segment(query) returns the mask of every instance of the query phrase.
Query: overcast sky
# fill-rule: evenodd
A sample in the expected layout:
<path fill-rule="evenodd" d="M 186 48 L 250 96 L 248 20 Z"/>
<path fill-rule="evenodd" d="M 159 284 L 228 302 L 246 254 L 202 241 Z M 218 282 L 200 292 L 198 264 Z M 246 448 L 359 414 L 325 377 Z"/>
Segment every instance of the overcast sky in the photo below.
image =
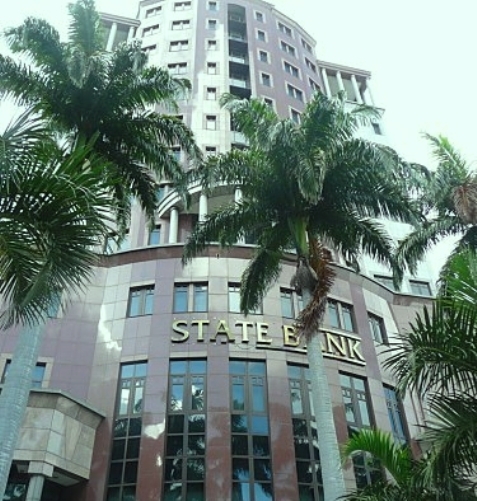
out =
<path fill-rule="evenodd" d="M 477 4 L 476 0 L 401 0 L 397 2 L 385 0 L 275 0 L 274 6 L 298 22 L 314 37 L 317 43 L 316 52 L 319 59 L 366 69 L 372 72 L 372 87 L 376 104 L 386 109 L 385 122 L 386 131 L 395 146 L 407 159 L 429 163 L 428 148 L 420 136 L 421 131 L 446 135 L 458 147 L 469 162 L 477 161 L 477 129 L 474 122 L 477 116 L 477 100 L 472 95 L 477 85 L 477 65 L 475 61 Z M 0 28 L 18 25 L 28 15 L 42 16 L 66 33 L 68 0 L 21 0 L 7 4 L 7 0 L 0 0 L 5 4 L 0 17 Z M 134 17 L 137 10 L 137 0 L 97 0 L 98 10 Z"/>

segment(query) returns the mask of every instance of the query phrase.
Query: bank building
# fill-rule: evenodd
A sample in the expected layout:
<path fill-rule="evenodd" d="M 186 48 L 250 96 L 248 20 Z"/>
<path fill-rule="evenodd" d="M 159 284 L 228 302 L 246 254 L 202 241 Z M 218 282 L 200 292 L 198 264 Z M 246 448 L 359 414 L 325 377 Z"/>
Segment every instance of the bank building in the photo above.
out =
<path fill-rule="evenodd" d="M 225 200 L 240 196 L 240 187 L 223 185 L 206 194 L 198 184 L 190 188 L 191 204 L 188 209 L 170 185 L 162 183 L 155 227 L 151 232 L 138 206 L 134 204 L 130 229 L 119 249 L 109 246 L 88 290 L 65 309 L 60 305 L 50 316 L 10 477 L 6 499 L 39 501 L 206 501 L 322 501 L 322 482 L 316 425 L 310 399 L 306 347 L 297 338 L 293 324 L 302 302 L 289 285 L 295 266 L 292 260 L 283 264 L 283 273 L 264 299 L 260 308 L 245 318 L 239 311 L 240 276 L 253 250 L 253 243 L 242 242 L 225 252 L 214 245 L 184 268 L 181 263 L 182 249 L 192 227 Z M 369 72 L 320 60 L 312 37 L 294 21 L 263 0 L 142 0 L 135 20 L 104 13 L 108 50 L 123 41 L 139 38 L 151 64 L 167 67 L 173 74 L 190 79 L 192 89 L 186 100 L 179 100 L 180 114 L 206 155 L 247 147 L 244 138 L 218 103 L 225 91 L 243 97 L 260 97 L 281 115 L 298 121 L 307 101 L 318 88 L 330 96 L 345 89 L 349 107 L 362 102 L 374 105 Z M 425 420 L 420 402 L 409 394 L 402 402 L 395 392 L 392 379 L 382 366 L 382 351 L 434 295 L 430 272 L 424 264 L 415 277 L 405 277 L 401 292 L 394 292 L 390 273 L 371 261 L 363 261 L 360 275 L 337 259 L 335 284 L 330 295 L 321 336 L 338 440 L 343 444 L 352 430 L 375 427 L 391 432 L 397 441 L 409 443 Z M 379 473 L 374 465 L 360 457 L 344 471 L 347 487 L 364 486 Z M 15 335 L 0 337 L 0 375 L 4 378 L 13 353 Z M 387 142 L 382 119 L 361 129 L 360 134 L 375 141 Z M 404 230 L 397 225 L 392 229 L 397 236 Z"/>

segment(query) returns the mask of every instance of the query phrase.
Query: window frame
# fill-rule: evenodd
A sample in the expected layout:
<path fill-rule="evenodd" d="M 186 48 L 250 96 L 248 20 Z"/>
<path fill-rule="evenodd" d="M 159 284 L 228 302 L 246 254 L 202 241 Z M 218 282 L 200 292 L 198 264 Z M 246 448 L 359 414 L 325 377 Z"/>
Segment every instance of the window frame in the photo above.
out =
<path fill-rule="evenodd" d="M 423 280 L 409 279 L 409 285 L 411 290 L 411 294 L 418 296 L 430 297 L 433 295 L 431 289 L 430 282 Z M 421 292 L 424 288 L 424 286 L 426 290 L 426 294 Z"/>
<path fill-rule="evenodd" d="M 343 302 L 339 300 L 328 298 L 327 302 L 327 306 L 326 313 L 328 325 L 329 327 L 347 332 L 357 332 L 356 323 L 356 319 L 354 313 L 354 309 L 353 305 L 349 303 Z M 331 323 L 330 308 L 336 305 L 336 309 L 337 315 L 338 326 L 336 326 Z M 346 322 L 345 317 L 343 314 L 343 310 L 349 311 L 349 316 L 351 323 L 352 330 L 346 329 Z"/>
<path fill-rule="evenodd" d="M 171 30 L 174 31 L 180 31 L 191 28 L 191 21 L 190 19 L 186 19 L 184 20 L 173 20 L 171 24 Z"/>
<path fill-rule="evenodd" d="M 133 318 L 152 315 L 154 314 L 155 283 L 146 285 L 130 287 L 129 292 L 127 308 L 126 318 Z M 132 295 L 136 292 L 139 292 L 139 302 L 138 309 L 139 313 L 132 315 L 131 310 L 134 296 Z M 149 312 L 148 305 L 148 300 L 151 295 L 152 297 L 152 304 Z"/>
<path fill-rule="evenodd" d="M 384 319 L 381 317 L 372 313 L 368 312 L 368 321 L 372 339 L 377 343 L 382 344 L 389 344 L 389 340 L 387 334 L 385 326 Z"/>

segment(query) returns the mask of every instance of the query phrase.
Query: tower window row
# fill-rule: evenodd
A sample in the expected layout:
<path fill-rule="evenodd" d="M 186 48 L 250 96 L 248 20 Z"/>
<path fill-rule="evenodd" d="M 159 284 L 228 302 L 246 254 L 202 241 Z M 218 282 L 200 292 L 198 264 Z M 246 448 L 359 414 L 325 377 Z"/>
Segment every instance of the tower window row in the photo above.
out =
<path fill-rule="evenodd" d="M 196 501 L 205 501 L 207 469 L 208 439 L 207 419 L 209 391 L 208 384 L 208 362 L 204 359 L 174 359 L 169 362 L 164 454 L 163 500 L 192 499 Z M 267 363 L 262 360 L 229 359 L 228 367 L 230 446 L 231 487 L 233 500 L 269 501 L 274 499 L 273 452 L 271 440 L 270 401 Z M 138 478 L 138 461 L 141 448 L 142 422 L 148 365 L 145 361 L 121 364 L 113 432 L 113 438 L 108 485 L 108 501 L 113 501 L 135 495 Z M 300 499 L 308 501 L 322 499 L 323 481 L 319 455 L 320 440 L 311 393 L 311 375 L 307 366 L 287 363 L 289 402 L 297 487 Z M 375 421 L 367 379 L 340 372 L 341 397 L 349 435 L 360 429 L 374 427 Z M 401 402 L 394 388 L 384 385 L 383 390 L 392 432 L 399 444 L 407 441 L 406 424 Z M 383 471 L 380 465 L 365 455 L 357 455 L 354 459 L 354 469 L 357 486 L 362 488 L 383 478 Z"/>

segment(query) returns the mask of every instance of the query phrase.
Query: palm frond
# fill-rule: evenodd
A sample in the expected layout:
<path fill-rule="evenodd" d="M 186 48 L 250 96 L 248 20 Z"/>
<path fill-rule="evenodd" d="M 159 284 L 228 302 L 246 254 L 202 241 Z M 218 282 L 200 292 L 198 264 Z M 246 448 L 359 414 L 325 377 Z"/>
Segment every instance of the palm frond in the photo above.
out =
<path fill-rule="evenodd" d="M 94 0 L 76 0 L 75 2 L 68 5 L 69 14 L 71 19 L 69 27 L 69 36 L 70 44 L 78 48 L 88 58 L 103 50 L 104 39 L 103 30 L 100 17 L 96 9 Z"/>
<path fill-rule="evenodd" d="M 425 307 L 410 326 L 411 331 L 401 336 L 399 344 L 390 350 L 390 357 L 384 362 L 384 366 L 392 370 L 401 389 L 416 389 L 422 396 L 432 391 L 448 393 L 477 387 L 477 374 L 475 370 L 477 363 L 477 311 L 474 305 L 454 301 L 438 300 L 431 308 Z"/>
<path fill-rule="evenodd" d="M 391 475 L 399 486 L 405 486 L 409 481 L 413 465 L 411 453 L 407 445 L 403 446 L 397 444 L 391 434 L 378 430 L 369 430 L 363 429 L 351 436 L 348 440 L 343 450 L 343 455 L 346 459 L 358 452 L 365 452 L 371 454 L 374 458 L 378 459 L 380 463 Z"/>
<path fill-rule="evenodd" d="M 401 267 L 407 266 L 411 273 L 416 273 L 417 265 L 428 249 L 442 238 L 451 235 L 458 235 L 464 229 L 461 223 L 451 216 L 442 216 L 423 223 L 400 242 L 396 254 L 396 258 Z"/>
<path fill-rule="evenodd" d="M 246 231 L 252 231 L 260 226 L 269 226 L 270 224 L 266 218 L 262 219 L 262 215 L 253 204 L 249 204 L 246 200 L 239 203 L 232 203 L 219 208 L 207 216 L 206 220 L 197 225 L 191 234 L 184 248 L 182 261 L 184 265 L 205 250 L 209 243 L 214 242 L 218 242 L 221 246 L 226 247 L 236 244 L 238 240 L 244 236 Z"/>
<path fill-rule="evenodd" d="M 230 112 L 233 122 L 239 131 L 249 140 L 250 144 L 259 147 L 263 147 L 269 144 L 270 130 L 280 122 L 279 118 L 275 112 L 265 103 L 257 99 L 239 99 L 231 94 L 223 94 L 220 100 L 220 105 Z"/>

